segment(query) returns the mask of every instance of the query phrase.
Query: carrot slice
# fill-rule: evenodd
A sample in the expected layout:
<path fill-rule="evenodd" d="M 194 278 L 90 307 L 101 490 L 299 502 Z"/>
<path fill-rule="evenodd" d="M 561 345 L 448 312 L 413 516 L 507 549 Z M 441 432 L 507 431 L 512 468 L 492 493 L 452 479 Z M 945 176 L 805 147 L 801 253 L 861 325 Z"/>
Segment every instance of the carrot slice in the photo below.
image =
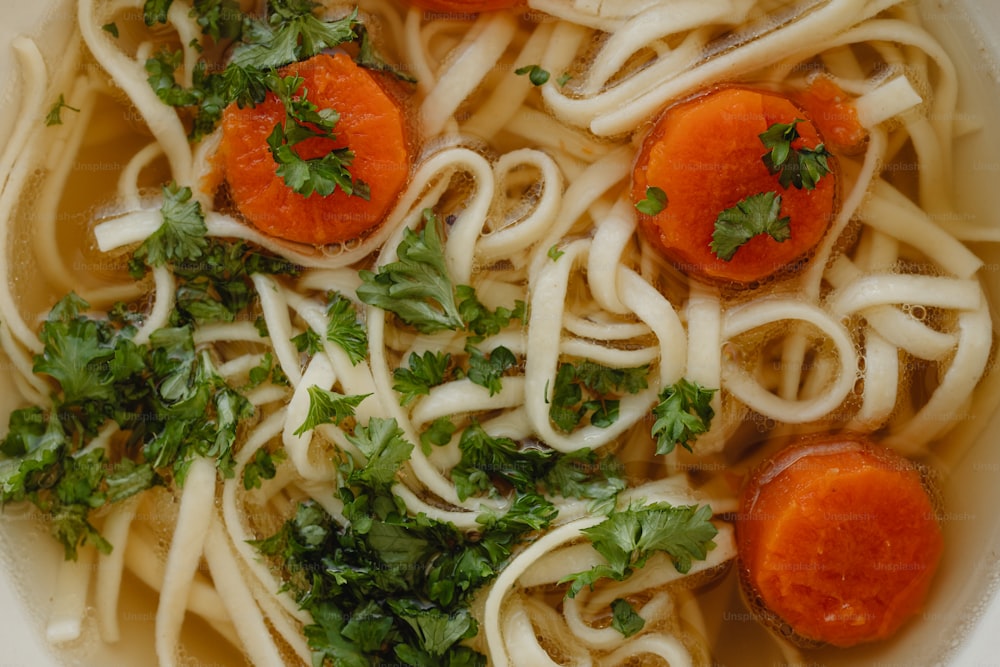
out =
<path fill-rule="evenodd" d="M 656 122 L 643 141 L 632 174 L 632 199 L 637 204 L 647 197 L 647 188 L 656 187 L 666 194 L 667 205 L 656 214 L 639 213 L 640 231 L 668 260 L 689 276 L 713 283 L 732 283 L 739 288 L 793 269 L 804 260 L 824 236 L 834 215 L 837 191 L 835 165 L 831 163 L 832 172 L 819 179 L 814 189 L 784 188 L 777 174 L 772 174 L 761 157 L 768 152 L 759 135 L 776 123 L 790 123 L 803 118 L 795 127 L 800 137 L 791 144 L 795 149 L 814 148 L 821 142 L 817 131 L 804 112 L 785 96 L 774 93 L 735 87 L 715 90 L 669 108 Z M 754 235 L 727 260 L 714 253 L 711 247 L 718 215 L 750 197 L 772 192 L 780 196 L 780 216 L 789 218 L 790 237 L 780 242 L 767 234 Z"/>
<path fill-rule="evenodd" d="M 434 11 L 451 12 L 474 13 L 507 9 L 520 5 L 523 0 L 411 0 L 411 4 L 422 9 Z"/>
<path fill-rule="evenodd" d="M 341 115 L 333 131 L 338 139 L 312 138 L 295 145 L 294 149 L 304 160 L 323 156 L 336 148 L 348 147 L 355 154 L 349 170 L 354 180 L 361 180 L 370 187 L 370 199 L 348 195 L 339 189 L 326 196 L 314 193 L 306 197 L 292 190 L 276 172 L 278 166 L 271 154 L 267 141 L 276 124 L 285 121 L 284 105 L 272 94 L 254 108 L 227 107 L 223 116 L 220 155 L 234 204 L 247 220 L 267 234 L 288 240 L 317 245 L 341 243 L 358 237 L 380 224 L 408 179 L 411 161 L 404 110 L 371 74 L 358 66 L 346 54 L 328 55 L 322 54 L 283 69 L 282 76 L 296 75 L 303 78 L 307 98 L 321 108 L 333 108 Z"/>
<path fill-rule="evenodd" d="M 817 76 L 810 82 L 808 87 L 797 96 L 797 101 L 806 111 L 824 138 L 826 144 L 833 153 L 851 155 L 861 151 L 867 139 L 867 132 L 859 122 L 856 110 L 848 95 L 832 80 L 823 76 Z"/>
<path fill-rule="evenodd" d="M 801 643 L 845 647 L 889 637 L 920 609 L 939 561 L 943 545 L 936 508 L 919 467 L 894 452 L 863 439 L 849 437 L 811 439 L 785 449 L 757 469 L 743 491 L 736 529 L 741 577 L 750 600 L 767 619 L 771 615 L 776 626 L 787 624 Z"/>

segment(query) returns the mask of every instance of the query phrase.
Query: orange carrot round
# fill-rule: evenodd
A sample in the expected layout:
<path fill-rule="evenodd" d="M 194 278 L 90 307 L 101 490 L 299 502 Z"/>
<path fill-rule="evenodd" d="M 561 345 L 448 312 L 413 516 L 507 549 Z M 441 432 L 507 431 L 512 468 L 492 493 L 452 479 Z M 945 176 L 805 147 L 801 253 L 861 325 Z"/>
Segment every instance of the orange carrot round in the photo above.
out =
<path fill-rule="evenodd" d="M 816 149 L 821 140 L 815 127 L 800 108 L 782 94 L 732 87 L 714 90 L 668 108 L 645 137 L 635 163 L 632 176 L 632 199 L 637 205 L 649 195 L 649 188 L 658 188 L 666 197 L 665 207 L 653 214 L 639 213 L 640 231 L 666 258 L 686 274 L 704 281 L 745 286 L 793 269 L 807 257 L 824 236 L 834 215 L 837 193 L 835 164 L 830 162 L 831 172 L 820 178 L 813 189 L 782 186 L 778 173 L 772 173 L 762 158 L 769 152 L 759 136 L 777 123 L 795 123 L 799 136 L 791 145 L 796 148 Z M 725 260 L 711 248 L 718 216 L 749 198 L 769 193 L 780 196 L 780 218 L 788 217 L 788 238 L 780 241 L 767 234 L 757 234 L 741 245 L 731 257 Z"/>
<path fill-rule="evenodd" d="M 859 122 L 856 110 L 848 95 L 831 79 L 823 76 L 817 76 L 811 81 L 806 89 L 797 96 L 797 101 L 809 115 L 832 152 L 838 154 L 855 154 L 862 150 L 867 139 L 867 132 Z"/>
<path fill-rule="evenodd" d="M 890 450 L 857 436 L 814 439 L 786 448 L 756 470 L 743 491 L 736 531 L 742 581 L 751 603 L 777 626 L 790 627 L 794 638 L 803 643 L 846 647 L 889 637 L 920 609 L 941 555 L 943 543 L 935 505 L 919 467 Z"/>
<path fill-rule="evenodd" d="M 341 243 L 358 237 L 380 224 L 408 179 L 411 161 L 404 110 L 378 82 L 372 74 L 355 64 L 348 55 L 340 53 L 334 56 L 322 54 L 283 69 L 282 76 L 296 75 L 303 78 L 307 99 L 321 109 L 332 108 L 340 114 L 333 131 L 337 140 L 315 137 L 294 145 L 294 150 L 304 159 L 322 157 L 337 148 L 348 147 L 355 155 L 348 169 L 352 178 L 370 186 L 370 199 L 348 195 L 339 188 L 327 196 L 315 192 L 307 197 L 297 193 L 276 173 L 278 166 L 271 154 L 267 140 L 276 125 L 285 120 L 285 106 L 272 94 L 254 108 L 238 108 L 234 103 L 226 109 L 223 117 L 220 155 L 233 202 L 242 215 L 255 226 L 269 235 L 297 242 L 318 245 Z"/>
<path fill-rule="evenodd" d="M 523 0 L 410 0 L 411 4 L 422 9 L 433 11 L 475 13 L 505 9 L 509 9 L 522 3 Z"/>

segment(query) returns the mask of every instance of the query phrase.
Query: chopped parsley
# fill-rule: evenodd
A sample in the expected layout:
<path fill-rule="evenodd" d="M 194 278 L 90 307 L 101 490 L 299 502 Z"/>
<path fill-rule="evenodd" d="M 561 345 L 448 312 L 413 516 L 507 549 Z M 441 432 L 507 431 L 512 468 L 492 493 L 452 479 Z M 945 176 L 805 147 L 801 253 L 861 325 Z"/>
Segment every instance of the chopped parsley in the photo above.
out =
<path fill-rule="evenodd" d="M 794 148 L 791 144 L 799 138 L 797 124 L 804 121 L 798 118 L 787 124 L 774 123 L 764 132 L 759 135 L 761 141 L 768 150 L 761 158 L 771 174 L 778 174 L 780 186 L 787 189 L 790 185 L 800 189 L 814 189 L 820 179 L 830 171 L 828 161 L 830 154 L 822 143 L 814 148 Z"/>
<path fill-rule="evenodd" d="M 408 405 L 420 396 L 428 395 L 433 387 L 443 384 L 450 376 L 451 354 L 427 350 L 423 354 L 411 353 L 407 360 L 407 366 L 396 368 L 393 373 L 394 382 L 393 389 L 401 394 L 400 405 Z"/>
<path fill-rule="evenodd" d="M 679 573 L 689 572 L 693 560 L 705 560 L 708 551 L 715 547 L 714 538 L 719 532 L 711 522 L 712 512 L 710 506 L 673 506 L 664 502 L 645 505 L 636 505 L 624 510 L 611 512 L 603 522 L 582 531 L 591 542 L 595 550 L 607 560 L 606 564 L 597 565 L 589 570 L 568 575 L 561 582 L 570 584 L 566 596 L 573 597 L 587 586 L 591 588 L 602 579 L 625 580 L 637 569 L 643 567 L 650 556 L 658 552 L 667 553 Z"/>
<path fill-rule="evenodd" d="M 549 418 L 563 432 L 572 432 L 587 418 L 592 425 L 604 428 L 609 427 L 618 420 L 620 400 L 616 397 L 626 393 L 634 394 L 647 387 L 648 366 L 619 369 L 606 367 L 588 360 L 583 360 L 575 364 L 566 362 L 561 363 L 558 368 L 549 405 Z"/>
<path fill-rule="evenodd" d="M 713 253 L 724 261 L 730 261 L 741 246 L 754 237 L 765 234 L 780 243 L 791 237 L 789 216 L 780 216 L 781 196 L 773 192 L 765 192 L 745 197 L 734 206 L 719 213 L 715 225 L 710 246 Z"/>
<path fill-rule="evenodd" d="M 63 108 L 76 112 L 80 112 L 80 109 L 70 106 L 65 102 L 64 95 L 60 94 L 57 100 L 50 109 L 45 118 L 45 124 L 48 126 L 61 125 L 62 123 L 61 112 Z"/>
<path fill-rule="evenodd" d="M 678 444 L 692 452 L 691 443 L 697 436 L 709 430 L 714 414 L 711 402 L 716 390 L 703 388 L 698 383 L 682 378 L 678 382 L 663 389 L 659 394 L 659 403 L 653 408 L 653 415 L 657 418 L 651 429 L 651 435 L 657 441 L 656 454 L 670 454 Z"/>
<path fill-rule="evenodd" d="M 630 637 L 641 631 L 645 625 L 645 621 L 628 601 L 621 598 L 612 601 L 611 608 L 613 616 L 611 626 L 625 637 Z"/>
<path fill-rule="evenodd" d="M 533 86 L 541 86 L 548 82 L 550 78 L 550 73 L 538 65 L 528 65 L 515 69 L 514 73 L 519 76 L 527 75 Z"/>
<path fill-rule="evenodd" d="M 352 364 L 356 365 L 366 358 L 368 350 L 367 334 L 363 325 L 358 319 L 356 310 L 352 302 L 340 294 L 335 293 L 330 295 L 327 308 L 328 324 L 326 334 L 326 339 L 336 344 L 344 350 Z"/>
<path fill-rule="evenodd" d="M 654 186 L 648 186 L 645 192 L 645 198 L 635 204 L 635 208 L 640 212 L 647 215 L 654 216 L 660 213 L 666 206 L 668 202 L 667 195 L 661 188 Z"/>

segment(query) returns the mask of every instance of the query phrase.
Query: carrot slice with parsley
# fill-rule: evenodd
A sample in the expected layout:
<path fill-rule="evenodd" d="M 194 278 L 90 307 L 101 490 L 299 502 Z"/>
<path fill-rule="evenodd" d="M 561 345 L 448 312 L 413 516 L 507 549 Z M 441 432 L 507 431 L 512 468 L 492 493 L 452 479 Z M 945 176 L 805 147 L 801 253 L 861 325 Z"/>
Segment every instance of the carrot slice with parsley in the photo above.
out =
<path fill-rule="evenodd" d="M 784 449 L 756 470 L 743 491 L 736 530 L 742 580 L 750 602 L 777 627 L 787 625 L 802 644 L 827 644 L 842 647 L 888 638 L 920 610 L 942 552 L 943 542 L 934 502 L 920 467 L 894 452 L 858 437 L 812 439 Z"/>
<path fill-rule="evenodd" d="M 677 268 L 694 278 L 713 283 L 730 283 L 740 287 L 792 270 L 806 258 L 825 235 L 834 214 L 837 196 L 836 173 L 816 129 L 803 110 L 782 94 L 733 87 L 714 90 L 668 108 L 646 135 L 632 171 L 632 198 L 638 210 L 641 233 Z M 776 155 L 777 145 L 787 161 L 781 169 L 773 169 L 764 157 Z M 814 168 L 818 170 L 804 183 L 793 182 Z M 780 142 L 769 141 L 781 133 Z"/>
<path fill-rule="evenodd" d="M 321 54 L 282 69 L 281 76 L 301 76 L 307 99 L 321 109 L 333 109 L 340 115 L 333 129 L 335 140 L 324 137 L 312 137 L 295 144 L 292 149 L 303 161 L 325 156 L 335 149 L 348 148 L 353 154 L 347 169 L 355 183 L 366 187 L 367 193 L 349 194 L 339 187 L 326 195 L 314 192 L 306 196 L 294 190 L 278 172 L 279 165 L 273 156 L 268 141 L 277 126 L 285 121 L 287 107 L 272 93 L 257 107 L 241 108 L 231 104 L 224 113 L 220 154 L 231 197 L 236 207 L 247 220 L 266 234 L 293 241 L 316 245 L 342 243 L 359 237 L 380 224 L 408 179 L 411 160 L 405 113 L 394 97 L 382 87 L 373 74 L 354 63 L 347 54 Z"/>
<path fill-rule="evenodd" d="M 468 1 L 462 0 L 411 0 L 411 4 L 422 9 L 433 11 L 448 12 L 475 13 L 512 8 L 522 3 L 522 0 L 472 0 Z"/>

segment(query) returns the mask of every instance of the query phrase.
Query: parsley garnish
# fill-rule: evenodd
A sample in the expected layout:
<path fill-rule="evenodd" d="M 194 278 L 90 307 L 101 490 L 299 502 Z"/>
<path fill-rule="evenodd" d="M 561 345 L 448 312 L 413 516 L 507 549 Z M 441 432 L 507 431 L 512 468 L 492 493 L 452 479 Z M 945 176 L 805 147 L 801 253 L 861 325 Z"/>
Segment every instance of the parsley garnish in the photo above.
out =
<path fill-rule="evenodd" d="M 307 389 L 310 399 L 310 405 L 306 419 L 296 430 L 294 435 L 300 435 L 320 425 L 329 423 L 340 424 L 354 415 L 355 408 L 369 395 L 345 395 L 316 386 L 311 386 Z"/>
<path fill-rule="evenodd" d="M 367 357 L 368 345 L 367 334 L 363 325 L 357 318 L 357 313 L 352 302 L 341 295 L 335 293 L 330 296 L 327 309 L 327 315 L 329 319 L 326 335 L 327 340 L 335 343 L 345 351 L 352 364 L 356 365 Z"/>
<path fill-rule="evenodd" d="M 64 108 L 75 112 L 79 112 L 80 108 L 75 108 L 65 103 L 64 97 L 61 93 L 57 100 L 46 115 L 45 124 L 49 126 L 59 125 L 62 124 L 61 111 Z"/>
<path fill-rule="evenodd" d="M 406 406 L 420 396 L 429 394 L 430 389 L 445 382 L 449 375 L 449 370 L 451 363 L 451 354 L 427 350 L 423 354 L 411 353 L 407 361 L 407 367 L 396 368 L 393 373 L 394 382 L 393 389 L 401 394 L 400 404 Z"/>
<path fill-rule="evenodd" d="M 134 259 L 152 266 L 159 266 L 170 263 L 180 263 L 198 260 L 208 247 L 208 241 L 205 236 L 207 230 L 200 203 L 192 199 L 192 191 L 188 186 L 180 187 L 174 182 L 162 187 L 163 199 L 161 210 L 162 225 L 144 241 L 134 254 Z"/>
<path fill-rule="evenodd" d="M 145 0 L 143 8 L 143 13 L 144 21 L 147 26 L 151 27 L 158 23 L 167 24 L 169 10 L 172 4 L 173 0 Z"/>
<path fill-rule="evenodd" d="M 641 213 L 652 216 L 656 215 L 662 211 L 666 206 L 668 202 L 667 195 L 661 188 L 654 186 L 646 187 L 645 198 L 635 204 L 635 208 Z"/>
<path fill-rule="evenodd" d="M 670 454 L 678 444 L 692 452 L 691 442 L 700 434 L 707 432 L 714 416 L 714 410 L 711 406 L 711 400 L 716 390 L 703 388 L 698 383 L 682 378 L 678 382 L 663 389 L 659 394 L 659 403 L 653 408 L 653 415 L 657 418 L 650 431 L 657 443 L 656 454 Z"/>
<path fill-rule="evenodd" d="M 556 261 L 566 253 L 560 249 L 558 245 L 554 244 L 549 249 L 547 252 L 547 256 L 553 261 Z"/>
<path fill-rule="evenodd" d="M 244 69 L 273 70 L 293 62 L 302 61 L 327 49 L 355 39 L 354 28 L 357 22 L 357 10 L 341 19 L 334 21 L 322 21 L 312 13 L 321 4 L 312 0 L 270 0 L 267 21 L 253 21 L 243 35 L 244 41 L 233 50 L 232 63 Z"/>
<path fill-rule="evenodd" d="M 356 290 L 361 301 L 393 313 L 423 333 L 434 333 L 444 330 L 460 330 L 465 323 L 458 308 L 454 288 L 445 263 L 441 224 L 431 211 L 424 211 L 425 224 L 419 233 L 407 228 L 397 249 L 398 260 L 380 267 L 377 273 L 365 270 L 359 273 L 363 284 Z"/>
<path fill-rule="evenodd" d="M 467 376 L 470 381 L 487 389 L 491 396 L 501 391 L 502 387 L 501 377 L 509 369 L 516 366 L 518 362 L 516 356 L 507 348 L 499 345 L 487 354 L 476 348 L 470 348 L 469 365 Z"/>
<path fill-rule="evenodd" d="M 598 565 L 589 570 L 572 574 L 564 578 L 561 583 L 571 583 L 566 596 L 573 597 L 586 587 L 593 587 L 597 581 L 606 578 L 621 581 L 628 578 L 635 570 L 644 566 L 649 556 L 661 551 L 667 553 L 679 573 L 689 572 L 693 560 L 704 560 L 707 556 L 707 552 L 715 547 L 713 540 L 718 531 L 711 522 L 712 512 L 710 506 L 673 506 L 664 502 L 635 506 L 621 511 L 613 511 L 603 522 L 582 531 L 592 543 L 595 550 L 607 559 L 607 564 Z"/>
<path fill-rule="evenodd" d="M 113 37 L 118 38 L 119 36 L 119 30 L 117 24 L 113 22 L 101 25 L 102 30 L 112 35 Z"/>
<path fill-rule="evenodd" d="M 538 65 L 529 65 L 515 69 L 514 73 L 519 76 L 523 75 L 527 75 L 533 86 L 541 86 L 548 82 L 550 76 L 549 72 Z"/>
<path fill-rule="evenodd" d="M 275 478 L 277 472 L 277 464 L 284 460 L 286 456 L 283 449 L 272 452 L 265 448 L 261 448 L 256 451 L 253 457 L 245 466 L 243 472 L 243 485 L 246 490 L 261 487 L 263 480 Z"/>
<path fill-rule="evenodd" d="M 782 242 L 790 238 L 790 218 L 786 216 L 780 218 L 781 196 L 773 192 L 765 192 L 746 197 L 734 206 L 718 214 L 710 246 L 713 253 L 724 261 L 730 261 L 740 247 L 752 238 L 761 234 L 766 234 L 776 241 Z"/>
<path fill-rule="evenodd" d="M 647 387 L 646 377 L 649 369 L 645 366 L 621 369 L 609 368 L 587 360 L 583 360 L 575 364 L 565 362 L 560 364 L 556 376 L 549 408 L 549 418 L 563 432 L 572 432 L 589 414 L 589 422 L 595 426 L 606 428 L 617 421 L 620 402 L 616 396 L 626 393 L 636 393 Z"/>
<path fill-rule="evenodd" d="M 274 75 L 266 78 L 269 88 L 284 105 L 286 113 L 285 121 L 276 125 L 267 140 L 271 154 L 278 165 L 277 174 L 282 177 L 287 185 L 302 196 L 309 196 L 315 192 L 323 196 L 328 196 L 338 187 L 349 195 L 356 195 L 366 199 L 369 195 L 367 183 L 353 180 L 348 169 L 355 156 L 349 148 L 333 149 L 321 157 L 304 159 L 293 149 L 297 144 L 310 139 L 319 138 L 335 140 L 334 128 L 340 117 L 334 109 L 320 109 L 306 98 L 304 89 L 300 92 L 303 82 L 301 77 L 281 77 Z"/>
<path fill-rule="evenodd" d="M 645 621 L 628 601 L 624 599 L 619 598 L 612 601 L 611 607 L 613 615 L 611 626 L 618 631 L 625 637 L 630 637 L 642 630 L 645 625 Z"/>
<path fill-rule="evenodd" d="M 786 189 L 791 185 L 799 189 L 814 189 L 818 181 L 830 171 L 828 161 L 830 154 L 822 143 L 813 149 L 805 148 L 793 148 L 792 143 L 800 137 L 796 127 L 803 120 L 796 119 L 787 124 L 775 123 L 758 136 L 762 143 L 770 151 L 761 157 L 771 174 L 778 174 L 781 186 Z"/>

